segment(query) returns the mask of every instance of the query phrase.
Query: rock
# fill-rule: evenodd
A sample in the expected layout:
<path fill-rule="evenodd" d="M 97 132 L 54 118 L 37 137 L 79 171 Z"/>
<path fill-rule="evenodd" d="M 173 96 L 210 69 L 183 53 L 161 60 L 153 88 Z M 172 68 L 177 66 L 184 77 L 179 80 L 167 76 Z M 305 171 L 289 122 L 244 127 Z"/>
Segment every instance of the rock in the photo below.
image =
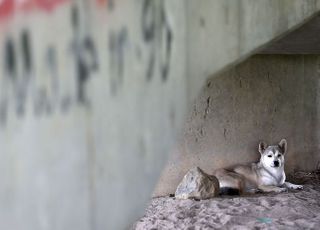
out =
<path fill-rule="evenodd" d="M 175 197 L 179 199 L 186 199 L 190 198 L 197 199 L 208 199 L 217 196 L 219 193 L 219 183 L 218 179 L 214 176 L 209 175 L 204 172 L 198 167 L 193 167 L 195 168 L 190 169 L 178 186 L 175 193 Z"/>

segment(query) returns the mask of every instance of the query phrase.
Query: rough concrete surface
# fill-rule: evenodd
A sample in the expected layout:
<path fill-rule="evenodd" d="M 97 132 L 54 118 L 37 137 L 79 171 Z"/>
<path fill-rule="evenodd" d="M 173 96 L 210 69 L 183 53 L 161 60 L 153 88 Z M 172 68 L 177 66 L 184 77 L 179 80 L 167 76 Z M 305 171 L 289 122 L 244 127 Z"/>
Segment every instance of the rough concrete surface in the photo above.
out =
<path fill-rule="evenodd" d="M 270 144 L 276 144 L 284 137 L 288 142 L 288 152 L 285 157 L 286 162 L 285 170 L 290 173 L 293 169 L 314 170 L 320 162 L 319 143 L 319 132 L 320 124 L 318 107 L 320 98 L 319 84 L 320 84 L 319 70 L 320 56 L 316 55 L 257 55 L 223 74 L 209 78 L 199 97 L 195 102 L 187 120 L 184 131 L 161 177 L 158 185 L 154 193 L 155 196 L 166 195 L 174 192 L 176 187 L 185 173 L 194 166 L 198 166 L 210 174 L 215 169 L 232 165 L 238 163 L 256 162 L 260 156 L 258 149 L 258 143 L 262 140 Z"/>

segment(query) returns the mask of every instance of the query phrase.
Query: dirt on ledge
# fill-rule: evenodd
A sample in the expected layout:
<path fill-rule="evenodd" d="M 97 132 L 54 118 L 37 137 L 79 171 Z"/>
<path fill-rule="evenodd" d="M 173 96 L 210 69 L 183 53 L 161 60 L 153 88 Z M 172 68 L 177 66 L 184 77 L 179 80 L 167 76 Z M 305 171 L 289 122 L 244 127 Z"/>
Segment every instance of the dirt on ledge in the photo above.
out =
<path fill-rule="evenodd" d="M 297 172 L 289 177 L 288 181 L 303 184 L 305 189 L 296 191 L 291 190 L 287 192 L 278 194 L 258 194 L 247 196 L 226 196 L 205 200 L 198 201 L 192 200 L 179 200 L 172 197 L 162 197 L 152 199 L 148 208 L 144 216 L 134 224 L 133 229 L 139 230 L 144 229 L 242 229 L 320 229 L 320 170 L 312 173 Z"/>

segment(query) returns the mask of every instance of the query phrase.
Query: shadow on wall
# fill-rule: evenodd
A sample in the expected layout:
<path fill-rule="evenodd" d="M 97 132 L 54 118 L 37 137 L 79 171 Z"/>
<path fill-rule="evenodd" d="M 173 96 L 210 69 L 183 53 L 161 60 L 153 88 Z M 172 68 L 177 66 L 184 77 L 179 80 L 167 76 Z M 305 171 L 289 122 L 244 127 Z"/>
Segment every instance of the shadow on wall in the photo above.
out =
<path fill-rule="evenodd" d="M 320 158 L 319 149 L 319 125 L 318 106 L 320 98 L 320 55 L 256 55 L 225 73 L 209 78 L 202 92 L 195 102 L 185 126 L 185 130 L 160 179 L 153 196 L 166 195 L 173 192 L 187 170 L 194 166 L 199 166 L 210 174 L 214 169 L 234 164 L 255 161 L 259 159 L 258 146 L 259 141 L 263 140 L 270 144 L 277 144 L 282 138 L 286 138 L 288 142 L 288 152 L 286 158 L 286 171 L 291 172 L 295 170 L 312 170 L 318 167 Z"/>

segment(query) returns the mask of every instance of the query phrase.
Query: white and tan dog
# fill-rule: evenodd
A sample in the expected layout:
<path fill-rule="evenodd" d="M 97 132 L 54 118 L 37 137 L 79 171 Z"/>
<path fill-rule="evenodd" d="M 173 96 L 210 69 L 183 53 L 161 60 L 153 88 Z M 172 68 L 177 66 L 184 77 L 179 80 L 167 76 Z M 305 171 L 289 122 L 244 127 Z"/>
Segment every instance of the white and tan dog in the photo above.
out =
<path fill-rule="evenodd" d="M 296 185 L 285 181 L 286 177 L 284 170 L 284 156 L 287 151 L 287 143 L 285 139 L 282 139 L 278 145 L 271 146 L 267 146 L 264 142 L 260 142 L 259 147 L 259 151 L 261 155 L 260 161 L 257 163 L 253 163 L 250 165 L 237 165 L 229 169 L 219 169 L 215 171 L 214 175 L 218 178 L 220 186 L 220 193 L 232 195 L 259 192 L 282 192 L 288 189 L 302 189 L 303 185 Z"/>

